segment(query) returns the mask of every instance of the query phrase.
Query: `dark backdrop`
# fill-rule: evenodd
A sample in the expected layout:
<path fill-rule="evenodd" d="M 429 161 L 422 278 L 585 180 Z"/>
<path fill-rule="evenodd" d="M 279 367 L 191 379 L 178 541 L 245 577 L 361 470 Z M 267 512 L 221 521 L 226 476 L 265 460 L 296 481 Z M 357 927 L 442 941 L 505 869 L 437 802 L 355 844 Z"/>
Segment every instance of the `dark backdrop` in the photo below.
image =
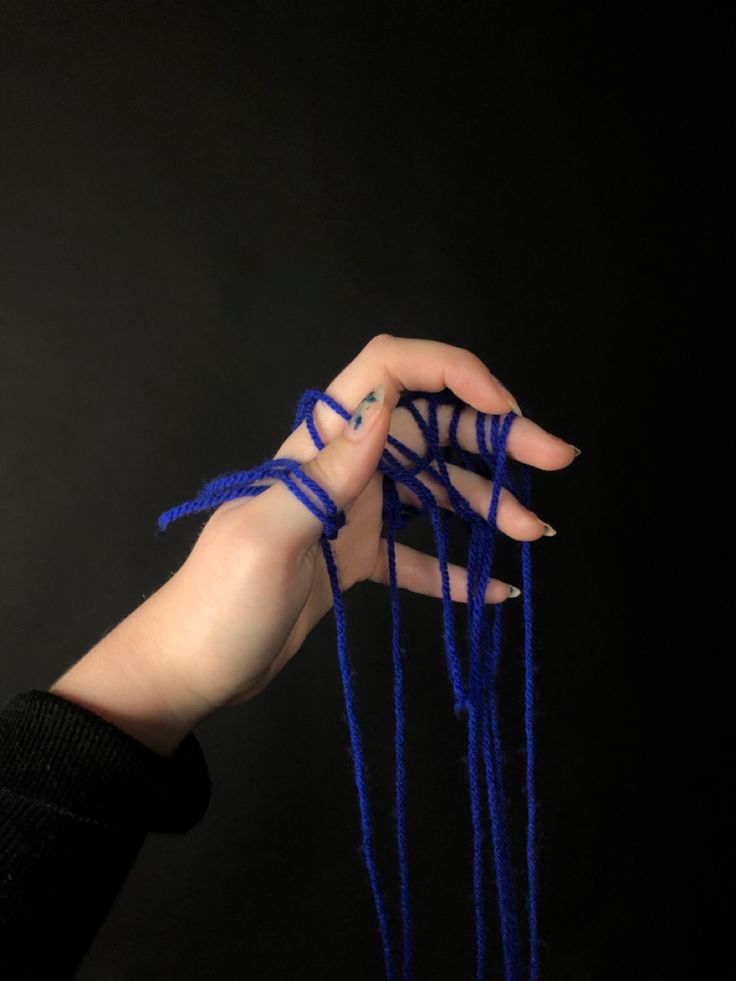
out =
<path fill-rule="evenodd" d="M 696 391 L 708 320 L 692 266 L 709 248 L 708 213 L 719 204 L 712 131 L 701 124 L 727 33 L 716 10 L 694 19 L 637 3 L 548 5 L 539 13 L 519 3 L 318 4 L 223 3 L 4 3 L 2 11 L 0 310 L 2 692 L 45 686 L 163 582 L 185 557 L 201 524 L 193 518 L 154 538 L 157 514 L 192 495 L 209 476 L 265 460 L 287 435 L 301 391 L 326 385 L 375 332 L 434 338 L 471 348 L 519 395 L 530 416 L 584 450 L 567 472 L 537 477 L 534 507 L 559 533 L 535 546 L 537 585 L 540 922 L 545 979 L 665 979 L 677 964 L 690 977 L 732 978 L 717 952 L 721 832 L 713 801 L 724 797 L 727 782 L 704 692 L 721 670 L 710 646 L 694 643 L 687 624 L 708 601 L 710 573 L 686 559 L 687 540 L 706 534 L 714 497 L 704 492 L 693 419 L 710 405 Z M 332 621 L 329 615 L 274 684 L 253 702 L 209 720 L 198 731 L 215 785 L 206 819 L 183 838 L 151 836 L 81 971 L 80 979 L 371 979 L 380 977 L 380 952 L 362 864 Z M 461 732 L 453 714 L 442 654 L 439 601 L 402 593 L 408 657 L 409 821 L 417 938 L 417 978 L 450 981 L 472 977 L 469 833 Z M 366 583 L 346 596 L 358 695 L 381 824 L 379 858 L 389 887 L 395 884 L 390 822 L 391 742 L 389 619 L 386 590 Z M 521 844 L 523 796 L 518 677 L 510 666 L 503 680 L 515 848 Z M 407 541 L 431 543 L 422 529 L 410 529 Z"/>

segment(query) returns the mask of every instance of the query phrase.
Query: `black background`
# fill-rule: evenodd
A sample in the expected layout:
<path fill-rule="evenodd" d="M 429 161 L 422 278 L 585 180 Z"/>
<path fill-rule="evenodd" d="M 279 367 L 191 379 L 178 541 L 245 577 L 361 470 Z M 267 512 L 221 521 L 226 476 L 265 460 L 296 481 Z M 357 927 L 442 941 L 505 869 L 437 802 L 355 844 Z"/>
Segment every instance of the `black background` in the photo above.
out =
<path fill-rule="evenodd" d="M 698 455 L 709 398 L 699 393 L 699 355 L 709 346 L 711 292 L 697 287 L 695 268 L 704 257 L 717 272 L 710 224 L 724 188 L 716 172 L 716 132 L 707 115 L 723 89 L 718 77 L 728 38 L 724 13 L 702 10 L 697 17 L 639 4 L 421 3 L 386 7 L 331 3 L 106 3 L 4 3 L 1 45 L 0 419 L 2 694 L 47 685 L 165 580 L 185 557 L 202 523 L 193 518 L 154 538 L 155 518 L 218 473 L 248 467 L 272 455 L 290 429 L 298 396 L 307 387 L 324 387 L 376 332 L 438 339 L 473 349 L 521 400 L 528 415 L 584 450 L 570 469 L 535 480 L 535 509 L 559 531 L 536 545 L 542 976 L 551 980 L 735 976 L 720 955 L 723 809 L 728 780 L 720 740 L 723 657 L 693 626 L 707 613 L 713 574 L 689 558 L 689 546 L 728 516 Z M 380 977 L 380 952 L 358 846 L 358 824 L 330 615 L 274 684 L 251 703 L 207 721 L 197 732 L 213 774 L 213 800 L 204 821 L 183 838 L 151 836 L 79 974 L 80 979 L 371 979 Z M 408 684 L 409 821 L 419 979 L 470 979 L 473 960 L 467 793 L 463 779 L 463 741 L 445 675 L 438 601 L 402 592 Z M 346 596 L 351 646 L 380 829 L 379 858 L 392 898 L 390 624 L 386 590 L 364 583 Z M 511 653 L 503 686 L 515 848 L 522 844 L 523 812 L 519 680 Z M 432 545 L 423 529 L 410 529 L 405 540 Z"/>

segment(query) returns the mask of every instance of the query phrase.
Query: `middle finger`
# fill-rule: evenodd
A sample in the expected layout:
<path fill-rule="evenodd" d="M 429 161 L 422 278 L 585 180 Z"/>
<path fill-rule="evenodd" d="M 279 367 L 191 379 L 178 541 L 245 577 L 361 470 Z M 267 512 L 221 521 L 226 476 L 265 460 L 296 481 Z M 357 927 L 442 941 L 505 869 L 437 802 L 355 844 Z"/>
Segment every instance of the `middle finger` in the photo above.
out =
<path fill-rule="evenodd" d="M 499 530 L 513 539 L 530 541 L 556 534 L 550 525 L 543 521 L 533 512 L 524 507 L 507 488 L 502 488 L 499 497 L 496 521 Z M 446 463 L 448 477 L 453 485 L 465 499 L 470 507 L 485 519 L 488 515 L 494 483 L 481 475 L 452 464 Z M 431 492 L 441 507 L 455 511 L 454 507 L 445 487 L 423 471 L 415 475 Z M 416 507 L 420 506 L 419 497 L 406 485 L 396 482 L 399 499 Z"/>

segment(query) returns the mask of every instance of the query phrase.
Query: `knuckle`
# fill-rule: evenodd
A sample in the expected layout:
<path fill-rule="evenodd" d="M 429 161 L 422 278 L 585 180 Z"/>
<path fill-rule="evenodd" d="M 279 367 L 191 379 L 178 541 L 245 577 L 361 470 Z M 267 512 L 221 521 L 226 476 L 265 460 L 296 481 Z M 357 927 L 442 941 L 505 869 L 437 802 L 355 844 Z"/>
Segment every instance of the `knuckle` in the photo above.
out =
<path fill-rule="evenodd" d="M 382 348 L 394 341 L 394 336 L 386 332 L 382 332 L 373 336 L 366 346 L 366 348 Z"/>
<path fill-rule="evenodd" d="M 328 465 L 319 454 L 309 463 L 309 468 L 306 472 L 329 494 L 331 490 L 341 490 L 350 476 L 350 469 L 348 465 L 333 458 Z"/>

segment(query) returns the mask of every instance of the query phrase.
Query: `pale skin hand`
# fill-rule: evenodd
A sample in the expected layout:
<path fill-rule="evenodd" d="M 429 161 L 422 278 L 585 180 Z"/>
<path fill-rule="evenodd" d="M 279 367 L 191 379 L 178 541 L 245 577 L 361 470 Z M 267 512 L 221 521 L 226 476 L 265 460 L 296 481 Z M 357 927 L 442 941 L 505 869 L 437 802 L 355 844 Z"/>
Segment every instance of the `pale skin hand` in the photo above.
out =
<path fill-rule="evenodd" d="M 49 690 L 91 709 L 163 755 L 169 756 L 187 733 L 220 707 L 242 703 L 260 693 L 299 649 L 312 628 L 332 608 L 332 593 L 319 541 L 324 525 L 278 480 L 257 497 L 231 500 L 213 512 L 184 563 L 170 578 L 54 683 Z M 481 360 L 469 351 L 439 342 L 378 334 L 324 390 L 350 411 L 380 382 L 385 386 L 385 402 L 367 413 L 362 439 L 353 442 L 344 434 L 351 428 L 324 403 L 317 403 L 313 418 L 326 446 L 318 454 L 304 422 L 273 454 L 298 459 L 304 471 L 324 488 L 348 520 L 331 543 L 343 592 L 362 579 L 388 584 L 386 539 L 382 537 L 382 474 L 375 469 L 389 433 L 421 454 L 425 441 L 407 410 L 396 407 L 402 389 L 439 392 L 447 386 L 469 406 L 461 414 L 456 438 L 465 449 L 477 452 L 475 413 L 506 414 L 516 403 Z M 568 467 L 579 451 L 524 417 L 513 421 L 506 447 L 510 457 L 544 471 Z M 399 587 L 434 597 L 442 597 L 438 558 L 396 543 L 397 576 Z M 540 519 L 503 490 L 496 520 L 501 531 L 516 540 L 534 541 L 549 531 Z M 487 516 L 492 489 L 491 482 L 460 467 L 449 467 L 452 482 L 478 512 Z M 466 602 L 466 569 L 449 565 L 452 599 Z M 494 579 L 489 582 L 486 602 L 502 602 L 509 597 L 509 585 Z M 451 406 L 438 412 L 441 441 L 447 444 Z M 444 508 L 451 506 L 440 486 L 420 475 Z M 418 501 L 404 486 L 397 485 L 401 500 L 417 505 Z M 426 399 L 415 404 L 426 417 Z"/>

